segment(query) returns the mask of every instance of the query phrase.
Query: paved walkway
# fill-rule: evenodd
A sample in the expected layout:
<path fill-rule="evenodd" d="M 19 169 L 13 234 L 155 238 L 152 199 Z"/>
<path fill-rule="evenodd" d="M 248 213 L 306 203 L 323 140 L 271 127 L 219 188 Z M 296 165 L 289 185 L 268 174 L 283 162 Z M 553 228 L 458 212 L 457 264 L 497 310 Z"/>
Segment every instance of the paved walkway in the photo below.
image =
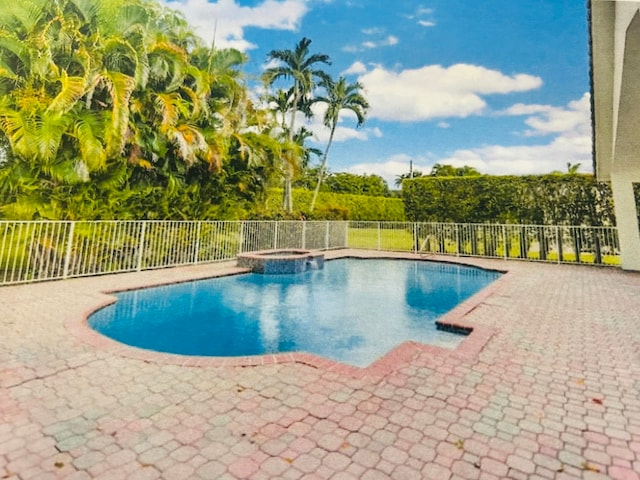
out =
<path fill-rule="evenodd" d="M 510 271 L 493 289 L 460 309 L 449 320 L 476 327 L 480 340 L 469 337 L 472 347 L 450 353 L 408 344 L 388 357 L 383 368 L 363 373 L 290 358 L 254 366 L 203 364 L 132 354 L 133 349 L 92 341 L 81 322 L 87 313 L 109 300 L 101 291 L 201 277 L 235 269 L 226 264 L 107 276 L 0 288 L 0 479 L 246 479 L 487 479 L 640 479 L 640 276 L 614 269 L 466 259 L 467 263 Z"/>

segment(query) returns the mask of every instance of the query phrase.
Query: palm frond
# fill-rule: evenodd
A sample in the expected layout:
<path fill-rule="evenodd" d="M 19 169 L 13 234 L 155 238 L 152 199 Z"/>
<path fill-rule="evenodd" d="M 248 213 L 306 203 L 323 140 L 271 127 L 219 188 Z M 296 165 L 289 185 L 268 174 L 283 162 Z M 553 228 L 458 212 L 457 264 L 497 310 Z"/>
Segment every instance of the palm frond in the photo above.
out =
<path fill-rule="evenodd" d="M 161 117 L 160 127 L 160 131 L 164 133 L 168 132 L 173 127 L 177 124 L 180 117 L 179 100 L 180 100 L 179 96 L 174 93 L 160 93 L 155 95 L 154 102 L 155 106 Z"/>
<path fill-rule="evenodd" d="M 37 132 L 35 132 L 38 149 L 38 157 L 43 161 L 45 165 L 49 164 L 55 160 L 62 141 L 62 138 L 66 131 L 69 121 L 69 117 L 55 113 L 45 113 L 40 118 L 38 122 L 36 120 Z"/>
<path fill-rule="evenodd" d="M 107 150 L 108 154 L 120 154 L 124 148 L 125 140 L 125 135 L 129 118 L 129 100 L 135 88 L 135 80 L 131 77 L 118 72 L 103 71 L 101 81 L 105 86 L 110 96 L 112 111 L 110 124 L 106 134 Z"/>
<path fill-rule="evenodd" d="M 36 139 L 36 125 L 34 119 L 28 116 L 21 111 L 17 111 L 7 106 L 0 106 L 0 128 L 3 132 L 10 143 L 11 147 L 15 154 L 27 159 L 37 156 L 38 146 Z"/>
<path fill-rule="evenodd" d="M 99 170 L 104 169 L 106 162 L 106 152 L 102 143 L 99 137 L 99 132 L 101 125 L 96 116 L 89 113 L 85 113 L 76 120 L 74 127 L 74 133 L 78 143 L 82 159 L 90 171 Z"/>
<path fill-rule="evenodd" d="M 72 109 L 81 97 L 86 93 L 85 82 L 84 78 L 75 76 L 69 77 L 66 72 L 63 70 L 59 79 L 61 86 L 59 93 L 53 99 L 46 110 L 47 113 L 65 113 Z"/>

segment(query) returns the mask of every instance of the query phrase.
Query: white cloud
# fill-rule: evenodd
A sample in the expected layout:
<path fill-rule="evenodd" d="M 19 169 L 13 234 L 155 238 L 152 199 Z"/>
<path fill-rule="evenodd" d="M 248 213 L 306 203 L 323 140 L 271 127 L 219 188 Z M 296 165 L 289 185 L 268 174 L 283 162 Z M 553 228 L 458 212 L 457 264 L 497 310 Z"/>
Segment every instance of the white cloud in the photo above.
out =
<path fill-rule="evenodd" d="M 388 35 L 387 38 L 377 44 L 380 46 L 391 46 L 395 45 L 399 43 L 399 41 L 397 37 L 393 35 Z"/>
<path fill-rule="evenodd" d="M 506 110 L 507 114 L 514 115 L 534 115 L 524 121 L 531 129 L 525 131 L 525 135 L 530 136 L 536 136 L 560 133 L 576 130 L 576 133 L 585 134 L 590 133 L 591 124 L 584 121 L 586 115 L 590 115 L 590 98 L 589 94 L 585 94 L 580 100 L 570 102 L 566 108 L 559 108 L 550 106 L 538 105 L 529 105 L 517 104 Z"/>
<path fill-rule="evenodd" d="M 356 61 L 349 67 L 344 71 L 342 73 L 343 75 L 356 74 L 361 74 L 366 72 L 367 70 L 366 66 L 361 62 L 360 61 Z"/>
<path fill-rule="evenodd" d="M 466 150 L 457 150 L 451 156 L 439 159 L 438 162 L 460 167 L 466 165 L 471 166 L 484 173 L 505 175 L 510 174 L 516 175 L 549 173 L 554 170 L 565 171 L 567 163 L 575 164 L 581 163 L 581 171 L 587 172 L 591 170 L 591 159 L 592 145 L 590 137 L 574 138 L 561 136 L 553 140 L 550 144 L 537 146 L 503 146 L 495 145 Z"/>
<path fill-rule="evenodd" d="M 385 33 L 383 28 L 374 27 L 372 28 L 363 29 L 362 32 L 363 33 L 367 35 L 377 35 Z"/>
<path fill-rule="evenodd" d="M 219 0 L 213 4 L 205 0 L 164 0 L 165 5 L 180 11 L 184 14 L 188 22 L 195 28 L 197 33 L 207 42 L 211 43 L 214 39 L 217 46 L 223 48 L 230 47 L 244 51 L 256 47 L 244 38 L 244 28 L 249 27 L 280 30 L 296 30 L 302 18 L 307 12 L 306 0 L 265 0 L 254 7 L 245 7 L 240 5 L 234 0 Z"/>
<path fill-rule="evenodd" d="M 349 168 L 350 172 L 360 174 L 377 174 L 386 179 L 390 186 L 393 186 L 397 175 L 406 174 L 409 170 L 409 161 L 413 159 L 413 168 L 420 171 L 424 174 L 428 174 L 435 163 L 448 164 L 458 167 L 471 166 L 483 173 L 497 175 L 516 175 L 549 173 L 553 171 L 567 171 L 567 163 L 581 164 L 580 171 L 585 173 L 592 172 L 592 148 L 590 98 L 587 92 L 581 99 L 567 103 L 567 107 L 559 107 L 544 105 L 515 105 L 500 113 L 514 115 L 533 115 L 525 120 L 525 124 L 535 123 L 530 120 L 541 114 L 548 122 L 540 121 L 541 131 L 554 136 L 548 143 L 540 145 L 518 145 L 514 146 L 490 145 L 474 148 L 454 150 L 451 154 L 438 156 L 426 154 L 418 158 L 403 154 L 393 155 L 378 163 L 372 162 L 355 165 Z"/>
<path fill-rule="evenodd" d="M 414 14 L 406 15 L 406 19 L 407 18 L 411 20 L 417 20 L 418 24 L 424 27 L 433 27 L 437 24 L 432 20 L 428 20 L 421 17 L 431 17 L 434 12 L 434 8 L 426 8 L 422 6 L 419 6 Z"/>
<path fill-rule="evenodd" d="M 398 44 L 399 40 L 396 36 L 392 35 L 388 35 L 387 37 L 379 40 L 368 40 L 363 42 L 359 45 L 349 45 L 342 48 L 342 50 L 346 52 L 353 53 L 360 52 L 364 50 L 385 47 L 393 46 Z M 378 35 L 383 33 L 383 30 L 373 28 L 364 30 L 362 32 L 368 35 Z"/>
<path fill-rule="evenodd" d="M 566 163 L 581 164 L 581 171 L 590 172 L 592 168 L 592 147 L 591 124 L 590 95 L 586 92 L 581 99 L 567 103 L 566 108 L 542 105 L 529 105 L 517 104 L 500 113 L 512 115 L 533 115 L 525 120 L 525 124 L 533 128 L 525 131 L 526 135 L 532 136 L 553 135 L 553 139 L 549 143 L 542 145 L 532 145 L 508 146 L 492 145 L 469 149 L 456 150 L 451 155 L 438 159 L 437 162 L 460 167 L 466 165 L 471 166 L 484 173 L 495 174 L 531 174 L 548 173 L 555 170 L 566 171 Z"/>
<path fill-rule="evenodd" d="M 498 115 L 507 115 L 512 116 L 529 115 L 539 113 L 546 113 L 554 109 L 554 107 L 548 105 L 526 104 L 518 103 L 508 108 L 501 112 L 498 112 Z"/>
<path fill-rule="evenodd" d="M 340 112 L 339 121 L 334 134 L 333 142 L 337 143 L 352 140 L 356 140 L 365 141 L 372 137 L 378 138 L 382 137 L 382 133 L 379 128 L 356 128 L 357 119 L 354 113 L 348 110 L 344 110 Z M 301 116 L 297 117 L 302 122 L 297 125 L 302 124 L 313 133 L 312 140 L 322 145 L 326 145 L 328 141 L 330 133 L 330 129 L 323 124 L 323 119 L 326 109 L 326 105 L 322 104 L 315 104 L 311 107 L 314 115 L 311 119 L 306 119 Z M 348 125 L 344 125 L 346 120 Z"/>
<path fill-rule="evenodd" d="M 422 172 L 424 174 L 428 174 L 433 166 L 433 162 L 425 158 L 417 158 L 404 154 L 397 154 L 380 163 L 363 163 L 351 166 L 347 170 L 347 172 L 360 175 L 379 175 L 386 181 L 390 188 L 395 189 L 395 181 L 398 176 L 409 173 L 410 168 L 410 162 L 413 162 L 413 170 Z"/>
<path fill-rule="evenodd" d="M 359 80 L 363 85 L 371 106 L 369 117 L 392 121 L 424 121 L 436 118 L 457 117 L 464 117 L 481 114 L 487 105 L 481 95 L 521 92 L 539 88 L 543 81 L 538 77 L 526 74 L 506 75 L 498 71 L 475 65 L 457 64 L 446 68 L 439 65 L 431 65 L 416 69 L 409 69 L 397 72 L 378 67 L 360 76 Z"/>

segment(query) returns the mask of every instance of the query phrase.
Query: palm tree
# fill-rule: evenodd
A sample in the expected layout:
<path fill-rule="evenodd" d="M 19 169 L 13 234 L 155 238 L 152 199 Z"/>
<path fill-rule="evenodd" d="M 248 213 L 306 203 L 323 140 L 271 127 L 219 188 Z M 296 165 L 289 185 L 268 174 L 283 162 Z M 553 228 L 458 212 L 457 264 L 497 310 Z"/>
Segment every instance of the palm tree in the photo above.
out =
<path fill-rule="evenodd" d="M 168 215 L 170 200 L 180 197 L 200 198 L 192 192 L 203 192 L 202 202 L 210 204 L 226 195 L 233 201 L 236 191 L 250 191 L 266 182 L 265 175 L 274 175 L 276 159 L 298 156 L 299 150 L 274 138 L 275 123 L 266 110 L 255 107 L 239 73 L 246 56 L 236 50 L 219 50 L 201 45 L 183 17 L 151 0 L 20 0 L 0 7 L 0 151 L 0 178 L 0 213 L 17 218 L 71 218 L 76 207 L 83 218 L 90 218 L 89 212 L 113 217 L 114 212 L 127 218 L 147 212 L 125 201 L 101 208 L 104 198 L 136 198 L 161 203 L 157 215 Z M 227 185 L 225 167 L 242 180 L 235 191 Z M 251 188 L 244 188 L 246 178 L 250 178 Z"/>
<path fill-rule="evenodd" d="M 412 170 L 411 172 L 405 173 L 398 175 L 397 174 L 394 182 L 396 187 L 401 187 L 405 179 L 409 179 L 418 178 L 423 176 L 423 173 L 419 170 Z"/>
<path fill-rule="evenodd" d="M 287 133 L 289 140 L 293 140 L 295 133 L 295 127 L 296 113 L 301 110 L 302 106 L 307 105 L 307 101 L 318 82 L 329 79 L 328 75 L 322 70 L 315 67 L 319 64 L 331 65 L 329 56 L 325 54 L 310 54 L 309 47 L 311 40 L 303 37 L 293 50 L 271 50 L 268 55 L 269 60 L 279 61 L 279 65 L 267 69 L 263 75 L 264 82 L 270 86 L 279 79 L 292 79 L 293 83 L 291 100 L 289 125 Z M 289 213 L 293 211 L 291 187 L 293 174 L 293 168 L 290 160 L 285 167 L 285 180 L 283 200 L 283 208 Z"/>
<path fill-rule="evenodd" d="M 286 116 L 291 107 L 292 99 L 292 88 L 287 91 L 283 89 L 279 89 L 274 93 L 267 95 L 266 100 L 268 104 L 269 111 L 271 111 L 276 121 L 283 132 L 289 131 L 286 124 Z"/>
<path fill-rule="evenodd" d="M 466 165 L 462 167 L 455 167 L 451 165 L 436 163 L 432 168 L 428 176 L 445 177 L 478 176 L 482 175 L 478 170 L 472 167 Z"/>
<path fill-rule="evenodd" d="M 357 127 L 361 127 L 364 123 L 369 104 L 365 97 L 360 93 L 363 87 L 359 82 L 349 84 L 344 77 L 340 77 L 336 83 L 329 78 L 323 80 L 320 85 L 326 89 L 326 96 L 318 97 L 316 101 L 325 103 L 327 106 L 323 121 L 325 126 L 330 128 L 330 136 L 322 158 L 322 162 L 318 174 L 318 179 L 310 207 L 310 213 L 314 209 L 318 193 L 325 174 L 328 158 L 328 153 L 333 141 L 335 132 L 338 124 L 340 114 L 342 110 L 348 110 L 354 113 L 357 119 Z"/>
<path fill-rule="evenodd" d="M 581 163 L 572 164 L 571 162 L 567 162 L 567 171 L 569 175 L 575 175 L 578 173 L 581 166 Z"/>

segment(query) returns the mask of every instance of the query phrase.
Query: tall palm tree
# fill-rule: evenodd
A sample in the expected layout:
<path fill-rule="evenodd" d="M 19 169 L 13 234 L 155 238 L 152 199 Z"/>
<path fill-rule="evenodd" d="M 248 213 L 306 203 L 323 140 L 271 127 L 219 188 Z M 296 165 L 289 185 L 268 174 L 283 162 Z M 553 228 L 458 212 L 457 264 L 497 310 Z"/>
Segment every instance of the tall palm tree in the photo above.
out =
<path fill-rule="evenodd" d="M 423 176 L 423 173 L 419 170 L 412 170 L 412 171 L 398 175 L 397 174 L 394 182 L 395 186 L 399 188 L 402 187 L 402 184 L 405 179 L 409 179 L 418 178 Z"/>
<path fill-rule="evenodd" d="M 266 100 L 269 109 L 275 118 L 276 122 L 283 132 L 287 132 L 288 130 L 286 122 L 287 118 L 286 116 L 291 107 L 292 99 L 292 89 L 287 90 L 279 89 L 274 93 L 267 95 Z"/>
<path fill-rule="evenodd" d="M 353 112 L 356 116 L 358 128 L 364 124 L 369 106 L 368 102 L 361 92 L 363 88 L 359 82 L 349 84 L 344 77 L 340 77 L 336 83 L 330 78 L 324 79 L 320 85 L 326 90 L 326 95 L 318 97 L 316 101 L 325 103 L 327 107 L 323 120 L 326 127 L 330 128 L 330 136 L 323 155 L 321 165 L 318 174 L 318 180 L 315 188 L 310 207 L 311 213 L 315 207 L 318 193 L 325 174 L 328 160 L 328 153 L 333 141 L 335 132 L 338 124 L 341 111 L 346 110 Z"/>
<path fill-rule="evenodd" d="M 293 50 L 271 50 L 268 55 L 269 60 L 276 60 L 279 64 L 266 70 L 263 75 L 264 82 L 270 86 L 280 79 L 287 80 L 292 79 L 293 81 L 288 132 L 288 138 L 291 142 L 295 135 L 295 128 L 296 114 L 304 105 L 308 105 L 307 101 L 318 82 L 329 80 L 328 74 L 316 66 L 320 64 L 331 65 L 330 57 L 325 54 L 311 54 L 309 50 L 311 40 L 303 37 Z M 283 201 L 283 206 L 286 212 L 293 212 L 291 187 L 293 174 L 293 167 L 290 160 L 285 166 L 285 179 Z"/>

